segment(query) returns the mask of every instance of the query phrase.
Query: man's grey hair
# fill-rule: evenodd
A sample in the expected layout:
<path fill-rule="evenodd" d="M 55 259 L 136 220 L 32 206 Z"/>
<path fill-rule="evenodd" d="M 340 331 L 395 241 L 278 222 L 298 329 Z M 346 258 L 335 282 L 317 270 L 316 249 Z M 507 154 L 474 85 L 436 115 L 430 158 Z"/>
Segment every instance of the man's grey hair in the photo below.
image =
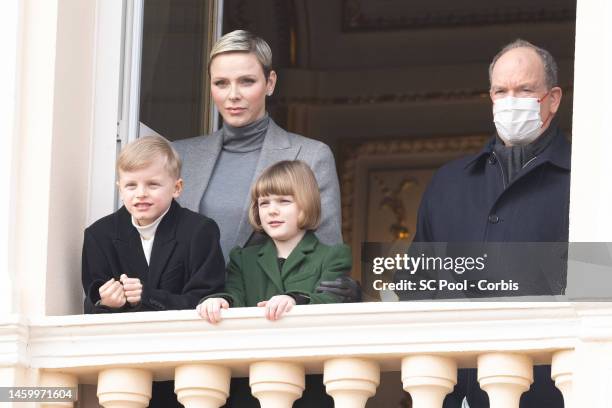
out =
<path fill-rule="evenodd" d="M 528 48 L 534 50 L 538 55 L 540 57 L 544 67 L 545 80 L 547 88 L 550 89 L 558 85 L 558 67 L 556 62 L 550 52 L 527 41 L 520 39 L 518 39 L 502 48 L 502 50 L 497 53 L 493 59 L 489 67 L 489 80 L 491 84 L 493 70 L 495 65 L 499 58 L 509 51 L 518 48 Z"/>
<path fill-rule="evenodd" d="M 210 75 L 210 65 L 215 56 L 225 53 L 232 52 L 244 52 L 253 53 L 262 67 L 264 74 L 267 79 L 272 68 L 272 52 L 270 47 L 265 40 L 248 31 L 242 30 L 236 30 L 222 36 L 213 46 L 209 57 L 208 70 Z"/>

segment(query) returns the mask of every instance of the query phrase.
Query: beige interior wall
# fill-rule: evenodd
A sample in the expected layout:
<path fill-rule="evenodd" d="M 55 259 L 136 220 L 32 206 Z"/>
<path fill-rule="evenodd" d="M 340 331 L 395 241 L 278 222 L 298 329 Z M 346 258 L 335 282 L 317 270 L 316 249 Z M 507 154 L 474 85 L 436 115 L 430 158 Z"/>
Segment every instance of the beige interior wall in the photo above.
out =
<path fill-rule="evenodd" d="M 50 208 L 47 276 L 46 289 L 46 315 L 78 314 L 82 312 L 80 269 L 80 256 L 83 231 L 86 221 L 87 212 L 88 176 L 93 103 L 92 99 L 94 46 L 95 0 L 63 0 L 59 2 L 55 83 L 53 137 L 51 156 Z"/>
<path fill-rule="evenodd" d="M 16 287 L 19 294 L 19 305 L 16 312 L 27 315 L 44 315 L 44 300 L 47 260 L 47 238 L 50 213 L 49 208 L 50 175 L 53 114 L 53 99 L 57 17 L 57 1 L 28 0 L 24 3 L 22 49 L 23 54 L 19 93 L 20 103 L 20 121 L 16 161 L 18 165 L 17 173 L 16 222 Z"/>
<path fill-rule="evenodd" d="M 0 66 L 0 89 L 4 89 L 0 96 L 0 130 L 2 145 L 0 152 L 0 183 L 3 187 L 3 198 L 0 202 L 0 279 L 2 283 L 0 287 L 0 315 L 12 313 L 18 303 L 14 282 L 15 276 L 13 249 L 14 245 L 15 207 L 14 202 L 16 190 L 16 184 L 14 178 L 16 171 L 16 156 L 15 152 L 17 140 L 17 84 L 20 70 L 21 50 L 19 43 L 21 28 L 21 18 L 22 8 L 17 0 L 11 0 L 3 3 L 3 12 L 0 16 L 0 31 L 2 38 L 0 42 L 0 53 L 3 57 L 3 62 Z"/>
<path fill-rule="evenodd" d="M 57 314 L 80 313 L 81 294 L 80 279 L 80 250 L 87 209 L 88 178 L 93 101 L 92 94 L 93 61 L 94 55 L 95 0 L 30 0 L 24 3 L 23 38 L 22 42 L 23 66 L 19 87 L 20 103 L 20 125 L 16 158 L 18 165 L 16 180 L 16 287 L 20 294 L 20 301 L 16 312 L 30 316 Z"/>

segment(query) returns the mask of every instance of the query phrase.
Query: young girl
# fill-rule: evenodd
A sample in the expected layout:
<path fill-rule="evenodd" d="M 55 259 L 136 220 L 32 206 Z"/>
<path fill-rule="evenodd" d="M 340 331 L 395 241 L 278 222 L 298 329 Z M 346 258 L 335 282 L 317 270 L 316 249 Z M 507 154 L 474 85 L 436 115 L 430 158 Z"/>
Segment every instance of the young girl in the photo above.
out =
<path fill-rule="evenodd" d="M 277 320 L 295 305 L 333 303 L 341 301 L 335 295 L 328 293 L 316 293 L 315 289 L 320 281 L 332 281 L 348 273 L 351 268 L 351 250 L 345 245 L 328 246 L 320 243 L 313 232 L 319 224 L 321 216 L 321 202 L 318 186 L 312 170 L 302 161 L 281 161 L 271 166 L 264 171 L 251 189 L 251 204 L 249 212 L 249 220 L 255 230 L 263 231 L 269 236 L 265 244 L 241 248 L 234 248 L 230 254 L 225 292 L 205 297 L 197 307 L 200 316 L 213 324 L 221 320 L 220 308 L 257 306 L 264 307 L 266 319 Z"/>

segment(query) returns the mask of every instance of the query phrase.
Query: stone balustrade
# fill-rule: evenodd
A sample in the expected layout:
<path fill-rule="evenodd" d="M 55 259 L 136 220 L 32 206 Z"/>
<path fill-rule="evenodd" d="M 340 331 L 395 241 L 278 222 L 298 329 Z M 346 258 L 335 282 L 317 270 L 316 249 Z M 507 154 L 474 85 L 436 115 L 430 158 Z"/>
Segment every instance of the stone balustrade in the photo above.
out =
<path fill-rule="evenodd" d="M 566 407 L 573 407 L 573 398 L 595 398 L 612 383 L 612 373 L 604 368 L 612 357 L 603 353 L 599 362 L 594 363 L 598 352 L 612 349 L 612 307 L 605 304 L 531 303 L 372 303 L 366 304 L 298 307 L 278 322 L 265 321 L 261 309 L 249 308 L 224 311 L 224 319 L 219 325 L 211 325 L 199 319 L 193 311 L 52 317 L 0 326 L 0 344 L 7 343 L 10 327 L 14 327 L 21 344 L 0 355 L 0 377 L 9 370 L 30 374 L 20 378 L 33 378 L 29 386 L 56 386 L 73 387 L 77 384 L 97 384 L 97 396 L 102 407 L 146 407 L 151 397 L 152 380 L 174 379 L 177 398 L 186 408 L 220 408 L 228 397 L 231 376 L 249 377 L 251 392 L 261 403 L 262 408 L 287 408 L 303 394 L 306 373 L 323 373 L 324 386 L 338 408 L 365 408 L 368 399 L 376 395 L 382 372 L 399 371 L 404 390 L 411 394 L 414 408 L 439 408 L 456 383 L 458 367 L 476 367 L 481 388 L 488 392 L 491 408 L 518 408 L 521 395 L 533 384 L 533 365 L 551 364 L 551 377 L 564 396 Z M 71 406 L 71 402 L 47 402 L 40 407 Z"/>

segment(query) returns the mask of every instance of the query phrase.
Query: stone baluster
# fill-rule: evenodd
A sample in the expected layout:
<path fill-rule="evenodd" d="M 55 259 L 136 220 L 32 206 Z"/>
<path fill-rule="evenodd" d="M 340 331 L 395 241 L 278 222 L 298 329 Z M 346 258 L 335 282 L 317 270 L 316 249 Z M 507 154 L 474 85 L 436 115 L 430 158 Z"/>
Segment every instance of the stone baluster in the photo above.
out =
<path fill-rule="evenodd" d="M 551 376 L 555 383 L 556 387 L 560 390 L 563 395 L 565 408 L 571 408 L 574 406 L 573 401 L 573 383 L 574 361 L 574 350 L 562 350 L 553 354 L 551 368 Z"/>
<path fill-rule="evenodd" d="M 175 390 L 179 402 L 187 408 L 218 408 L 224 404 L 229 394 L 231 376 L 231 372 L 228 368 L 219 366 L 203 364 L 197 364 L 195 365 L 186 365 L 177 367 L 175 371 Z"/>
<path fill-rule="evenodd" d="M 405 357 L 402 361 L 402 377 L 403 387 L 405 391 L 409 392 L 412 398 L 414 408 L 441 408 L 446 395 L 452 391 L 457 381 L 457 365 L 455 361 L 446 357 L 430 355 L 417 355 Z"/>
<path fill-rule="evenodd" d="M 305 386 L 305 372 L 303 366 L 293 363 L 269 361 L 252 363 L 249 372 L 249 380 L 252 394 L 258 399 L 262 408 L 291 408 L 294 401 L 301 397 Z"/>
<path fill-rule="evenodd" d="M 151 397 L 152 389 L 152 373 L 146 370 L 133 368 L 113 368 L 104 370 L 99 373 L 98 380 L 97 394 L 100 404 L 105 408 L 143 408 L 148 406 Z"/>
<path fill-rule="evenodd" d="M 325 362 L 324 367 L 324 383 L 326 387 L 327 393 L 333 397 L 335 408 L 364 408 L 367 400 L 375 394 L 376 389 L 380 382 L 380 369 L 377 363 L 363 359 L 353 358 L 341 358 L 330 360 Z"/>
<path fill-rule="evenodd" d="M 73 392 L 76 393 L 78 385 L 78 378 L 74 375 L 64 373 L 49 371 L 42 371 L 40 377 L 39 383 L 41 387 L 64 387 L 73 388 Z M 56 402 L 42 402 L 40 405 L 41 408 L 68 407 L 73 407 L 73 401 L 58 401 Z"/>
<path fill-rule="evenodd" d="M 489 397 L 490 404 L 490 408 L 518 408 L 521 395 L 530 388 L 530 384 L 533 383 L 533 366 L 531 358 L 525 355 L 510 353 L 489 353 L 478 356 L 478 380 L 482 389 L 486 391 Z"/>

